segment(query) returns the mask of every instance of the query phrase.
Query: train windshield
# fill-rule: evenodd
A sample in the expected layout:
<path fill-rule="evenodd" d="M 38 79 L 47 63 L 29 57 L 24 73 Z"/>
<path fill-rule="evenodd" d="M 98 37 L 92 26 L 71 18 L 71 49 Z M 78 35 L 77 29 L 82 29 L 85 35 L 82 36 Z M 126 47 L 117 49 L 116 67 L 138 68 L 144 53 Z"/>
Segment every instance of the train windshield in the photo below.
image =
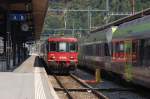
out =
<path fill-rule="evenodd" d="M 69 43 L 69 52 L 76 52 L 78 48 L 77 43 Z"/>
<path fill-rule="evenodd" d="M 49 47 L 49 51 L 57 51 L 57 42 L 50 42 Z"/>
<path fill-rule="evenodd" d="M 78 48 L 78 46 L 76 42 L 50 42 L 49 45 L 49 51 L 60 52 L 77 52 Z"/>
<path fill-rule="evenodd" d="M 67 50 L 67 43 L 65 42 L 59 42 L 59 49 L 58 47 L 59 51 L 60 52 L 66 52 Z"/>

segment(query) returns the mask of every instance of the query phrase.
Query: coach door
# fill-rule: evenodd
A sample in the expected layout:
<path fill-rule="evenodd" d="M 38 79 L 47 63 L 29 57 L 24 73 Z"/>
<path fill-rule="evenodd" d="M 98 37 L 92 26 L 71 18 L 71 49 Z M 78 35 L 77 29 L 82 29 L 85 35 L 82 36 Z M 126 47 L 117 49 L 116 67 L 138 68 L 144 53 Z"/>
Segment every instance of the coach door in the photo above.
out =
<path fill-rule="evenodd" d="M 128 40 L 129 41 L 125 41 L 125 54 L 126 62 L 128 63 L 132 63 L 132 41 Z"/>
<path fill-rule="evenodd" d="M 132 61 L 132 40 L 128 40 L 126 41 L 125 42 L 125 56 L 126 60 L 125 65 L 125 70 L 124 68 L 125 72 L 124 70 L 124 75 L 127 80 L 131 80 L 132 78 L 132 64 L 133 66 Z"/>

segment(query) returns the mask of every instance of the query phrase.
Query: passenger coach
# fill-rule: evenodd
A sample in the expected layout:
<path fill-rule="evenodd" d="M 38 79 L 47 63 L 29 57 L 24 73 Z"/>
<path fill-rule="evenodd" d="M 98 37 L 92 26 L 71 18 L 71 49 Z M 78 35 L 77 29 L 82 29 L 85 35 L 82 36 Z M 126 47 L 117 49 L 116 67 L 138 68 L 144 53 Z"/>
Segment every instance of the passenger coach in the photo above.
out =
<path fill-rule="evenodd" d="M 146 87 L 150 88 L 150 15 L 149 15 L 123 23 L 113 29 L 113 27 L 110 27 L 104 30 L 96 31 L 90 35 L 87 39 L 88 41 L 82 44 L 81 45 L 79 64 L 87 67 L 94 70 L 96 68 L 100 68 L 108 72 L 110 72 L 118 75 L 124 79 Z"/>

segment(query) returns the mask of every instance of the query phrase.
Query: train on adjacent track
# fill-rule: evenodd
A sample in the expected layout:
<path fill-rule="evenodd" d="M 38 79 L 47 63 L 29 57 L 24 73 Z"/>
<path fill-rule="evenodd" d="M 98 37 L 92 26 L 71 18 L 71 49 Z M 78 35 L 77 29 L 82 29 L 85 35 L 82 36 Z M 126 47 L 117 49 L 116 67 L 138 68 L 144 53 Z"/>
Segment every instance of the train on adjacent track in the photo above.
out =
<path fill-rule="evenodd" d="M 78 42 L 77 38 L 71 37 L 49 37 L 47 41 L 42 44 L 41 43 L 40 56 L 43 58 L 47 65 L 49 71 L 53 72 L 54 73 L 69 73 L 70 71 L 74 71 L 76 69 L 78 62 Z"/>
<path fill-rule="evenodd" d="M 80 45 L 79 58 L 79 65 L 85 68 L 87 68 L 95 70 L 95 68 L 99 68 L 106 71 L 110 73 L 119 75 L 120 77 L 124 79 L 143 86 L 149 88 L 150 88 L 150 15 L 147 15 L 140 18 L 134 19 L 134 20 L 123 23 L 117 26 L 112 26 L 108 28 L 101 30 L 99 30 L 95 31 L 89 35 L 85 41 L 87 42 L 85 42 Z"/>

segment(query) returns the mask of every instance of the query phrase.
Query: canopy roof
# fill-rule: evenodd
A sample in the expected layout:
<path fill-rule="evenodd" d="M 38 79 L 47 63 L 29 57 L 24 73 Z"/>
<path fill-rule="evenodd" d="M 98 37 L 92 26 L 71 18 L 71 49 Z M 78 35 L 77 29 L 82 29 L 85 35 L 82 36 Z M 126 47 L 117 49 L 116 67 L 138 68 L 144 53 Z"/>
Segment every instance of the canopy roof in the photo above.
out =
<path fill-rule="evenodd" d="M 44 21 L 46 14 L 48 6 L 48 0 L 32 0 L 33 6 L 33 14 L 34 18 L 35 30 L 36 38 L 39 39 L 40 38 L 40 34 L 41 34 L 44 22 Z"/>
<path fill-rule="evenodd" d="M 0 12 L 4 11 L 4 13 L 7 13 L 11 11 L 16 11 L 25 13 L 32 13 L 32 21 L 30 21 L 30 25 L 31 23 L 32 22 L 33 31 L 32 34 L 34 35 L 34 39 L 39 39 L 40 37 L 40 35 L 42 31 L 43 26 L 46 13 L 48 6 L 48 0 L 0 0 Z M 29 11 L 27 12 L 28 7 L 32 10 L 29 12 Z M 27 2 L 28 4 L 30 1 L 30 5 L 28 6 L 26 6 Z"/>

